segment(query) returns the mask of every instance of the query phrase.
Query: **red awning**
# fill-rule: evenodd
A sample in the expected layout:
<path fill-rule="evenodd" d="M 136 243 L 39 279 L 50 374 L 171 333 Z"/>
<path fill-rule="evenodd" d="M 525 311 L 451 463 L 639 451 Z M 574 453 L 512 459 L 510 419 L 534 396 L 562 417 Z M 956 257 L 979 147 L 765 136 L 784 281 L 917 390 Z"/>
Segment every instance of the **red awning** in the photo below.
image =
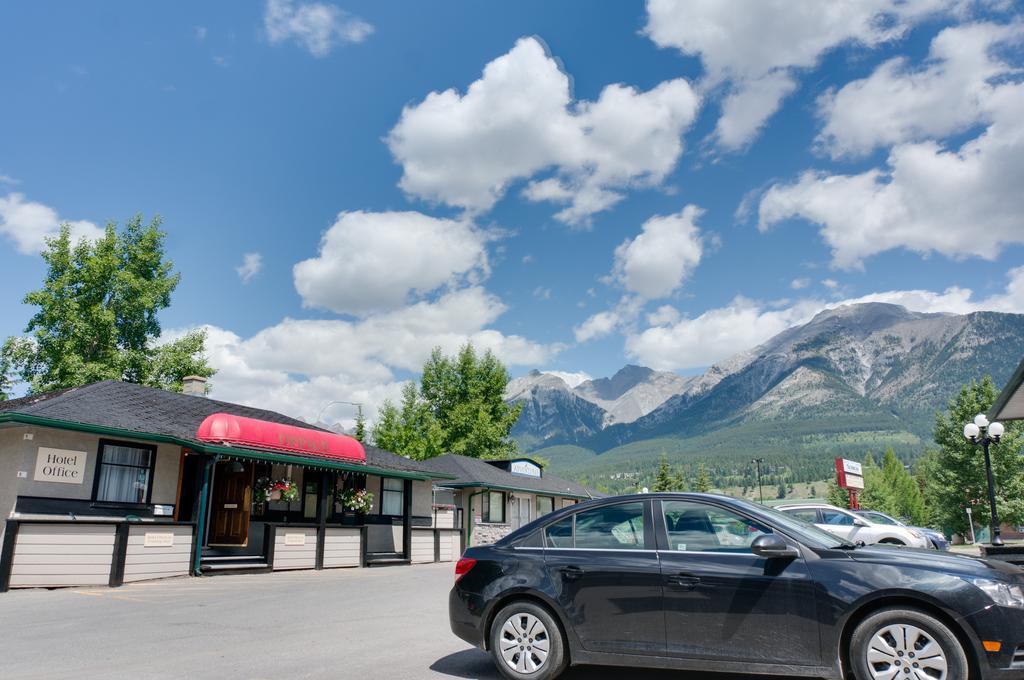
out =
<path fill-rule="evenodd" d="M 359 441 L 351 437 L 311 429 L 221 413 L 217 413 L 207 417 L 200 426 L 196 435 L 198 440 L 210 443 L 220 443 L 250 448 L 294 452 L 328 459 L 362 463 L 366 461 L 365 450 Z"/>

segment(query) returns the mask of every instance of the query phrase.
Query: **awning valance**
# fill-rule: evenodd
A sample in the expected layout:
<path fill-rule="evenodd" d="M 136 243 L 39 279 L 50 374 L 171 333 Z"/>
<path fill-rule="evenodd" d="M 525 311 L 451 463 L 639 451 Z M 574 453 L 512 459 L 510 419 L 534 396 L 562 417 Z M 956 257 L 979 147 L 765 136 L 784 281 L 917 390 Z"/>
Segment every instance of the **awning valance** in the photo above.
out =
<path fill-rule="evenodd" d="M 334 461 L 365 463 L 366 455 L 362 444 L 354 438 L 328 432 L 239 416 L 225 413 L 216 413 L 207 417 L 198 428 L 196 438 L 202 442 L 267 450 L 291 452 Z"/>

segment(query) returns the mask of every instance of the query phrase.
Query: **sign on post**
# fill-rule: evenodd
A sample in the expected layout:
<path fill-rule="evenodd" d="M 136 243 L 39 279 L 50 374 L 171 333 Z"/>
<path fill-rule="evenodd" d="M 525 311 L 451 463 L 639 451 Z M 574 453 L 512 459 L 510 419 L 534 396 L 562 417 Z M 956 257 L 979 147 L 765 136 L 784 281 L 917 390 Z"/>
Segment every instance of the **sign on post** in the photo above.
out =
<path fill-rule="evenodd" d="M 835 461 L 837 483 L 840 488 L 848 490 L 850 499 L 850 509 L 859 509 L 858 498 L 859 491 L 865 489 L 862 464 L 858 462 L 841 458 L 836 458 Z"/>

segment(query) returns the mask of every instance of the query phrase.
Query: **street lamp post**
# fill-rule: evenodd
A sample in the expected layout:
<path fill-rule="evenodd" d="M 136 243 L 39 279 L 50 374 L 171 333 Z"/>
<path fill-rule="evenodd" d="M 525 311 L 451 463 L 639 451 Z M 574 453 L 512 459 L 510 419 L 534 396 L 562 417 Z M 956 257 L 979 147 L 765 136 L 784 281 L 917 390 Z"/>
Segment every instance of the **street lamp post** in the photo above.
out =
<path fill-rule="evenodd" d="M 756 471 L 759 491 L 760 501 L 763 506 L 764 500 L 762 483 L 761 470 L 761 464 L 766 460 L 763 458 L 757 458 L 751 461 L 756 465 Z"/>
<path fill-rule="evenodd" d="M 999 443 L 1004 432 L 1004 426 L 997 421 L 990 424 L 985 414 L 978 414 L 972 423 L 968 423 L 964 427 L 963 434 L 972 444 L 983 448 L 991 515 L 990 540 L 992 546 L 1002 546 L 1003 542 L 1000 536 L 1000 529 L 997 514 L 995 488 L 989 449 L 990 445 Z"/>

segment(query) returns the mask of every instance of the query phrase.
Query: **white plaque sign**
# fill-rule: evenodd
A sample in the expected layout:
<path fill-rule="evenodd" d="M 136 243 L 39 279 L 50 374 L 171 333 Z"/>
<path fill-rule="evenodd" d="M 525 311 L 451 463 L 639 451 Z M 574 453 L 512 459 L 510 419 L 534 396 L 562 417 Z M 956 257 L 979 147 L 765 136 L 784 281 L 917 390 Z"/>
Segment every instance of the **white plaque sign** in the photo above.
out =
<path fill-rule="evenodd" d="M 520 460 L 511 461 L 510 470 L 511 473 L 525 476 L 536 477 L 541 477 L 541 468 L 532 462 Z"/>
<path fill-rule="evenodd" d="M 290 546 L 302 546 L 306 544 L 306 534 L 303 532 L 285 532 L 285 537 L 284 544 Z"/>
<path fill-rule="evenodd" d="M 146 531 L 144 537 L 144 547 L 172 547 L 174 544 L 174 533 L 166 531 Z"/>
<path fill-rule="evenodd" d="M 84 480 L 87 455 L 84 451 L 65 450 L 43 447 L 39 447 L 33 481 L 78 484 L 82 484 Z"/>
<path fill-rule="evenodd" d="M 862 467 L 861 463 L 854 461 L 843 459 L 842 462 L 843 468 L 846 473 L 852 475 L 863 476 Z"/>

